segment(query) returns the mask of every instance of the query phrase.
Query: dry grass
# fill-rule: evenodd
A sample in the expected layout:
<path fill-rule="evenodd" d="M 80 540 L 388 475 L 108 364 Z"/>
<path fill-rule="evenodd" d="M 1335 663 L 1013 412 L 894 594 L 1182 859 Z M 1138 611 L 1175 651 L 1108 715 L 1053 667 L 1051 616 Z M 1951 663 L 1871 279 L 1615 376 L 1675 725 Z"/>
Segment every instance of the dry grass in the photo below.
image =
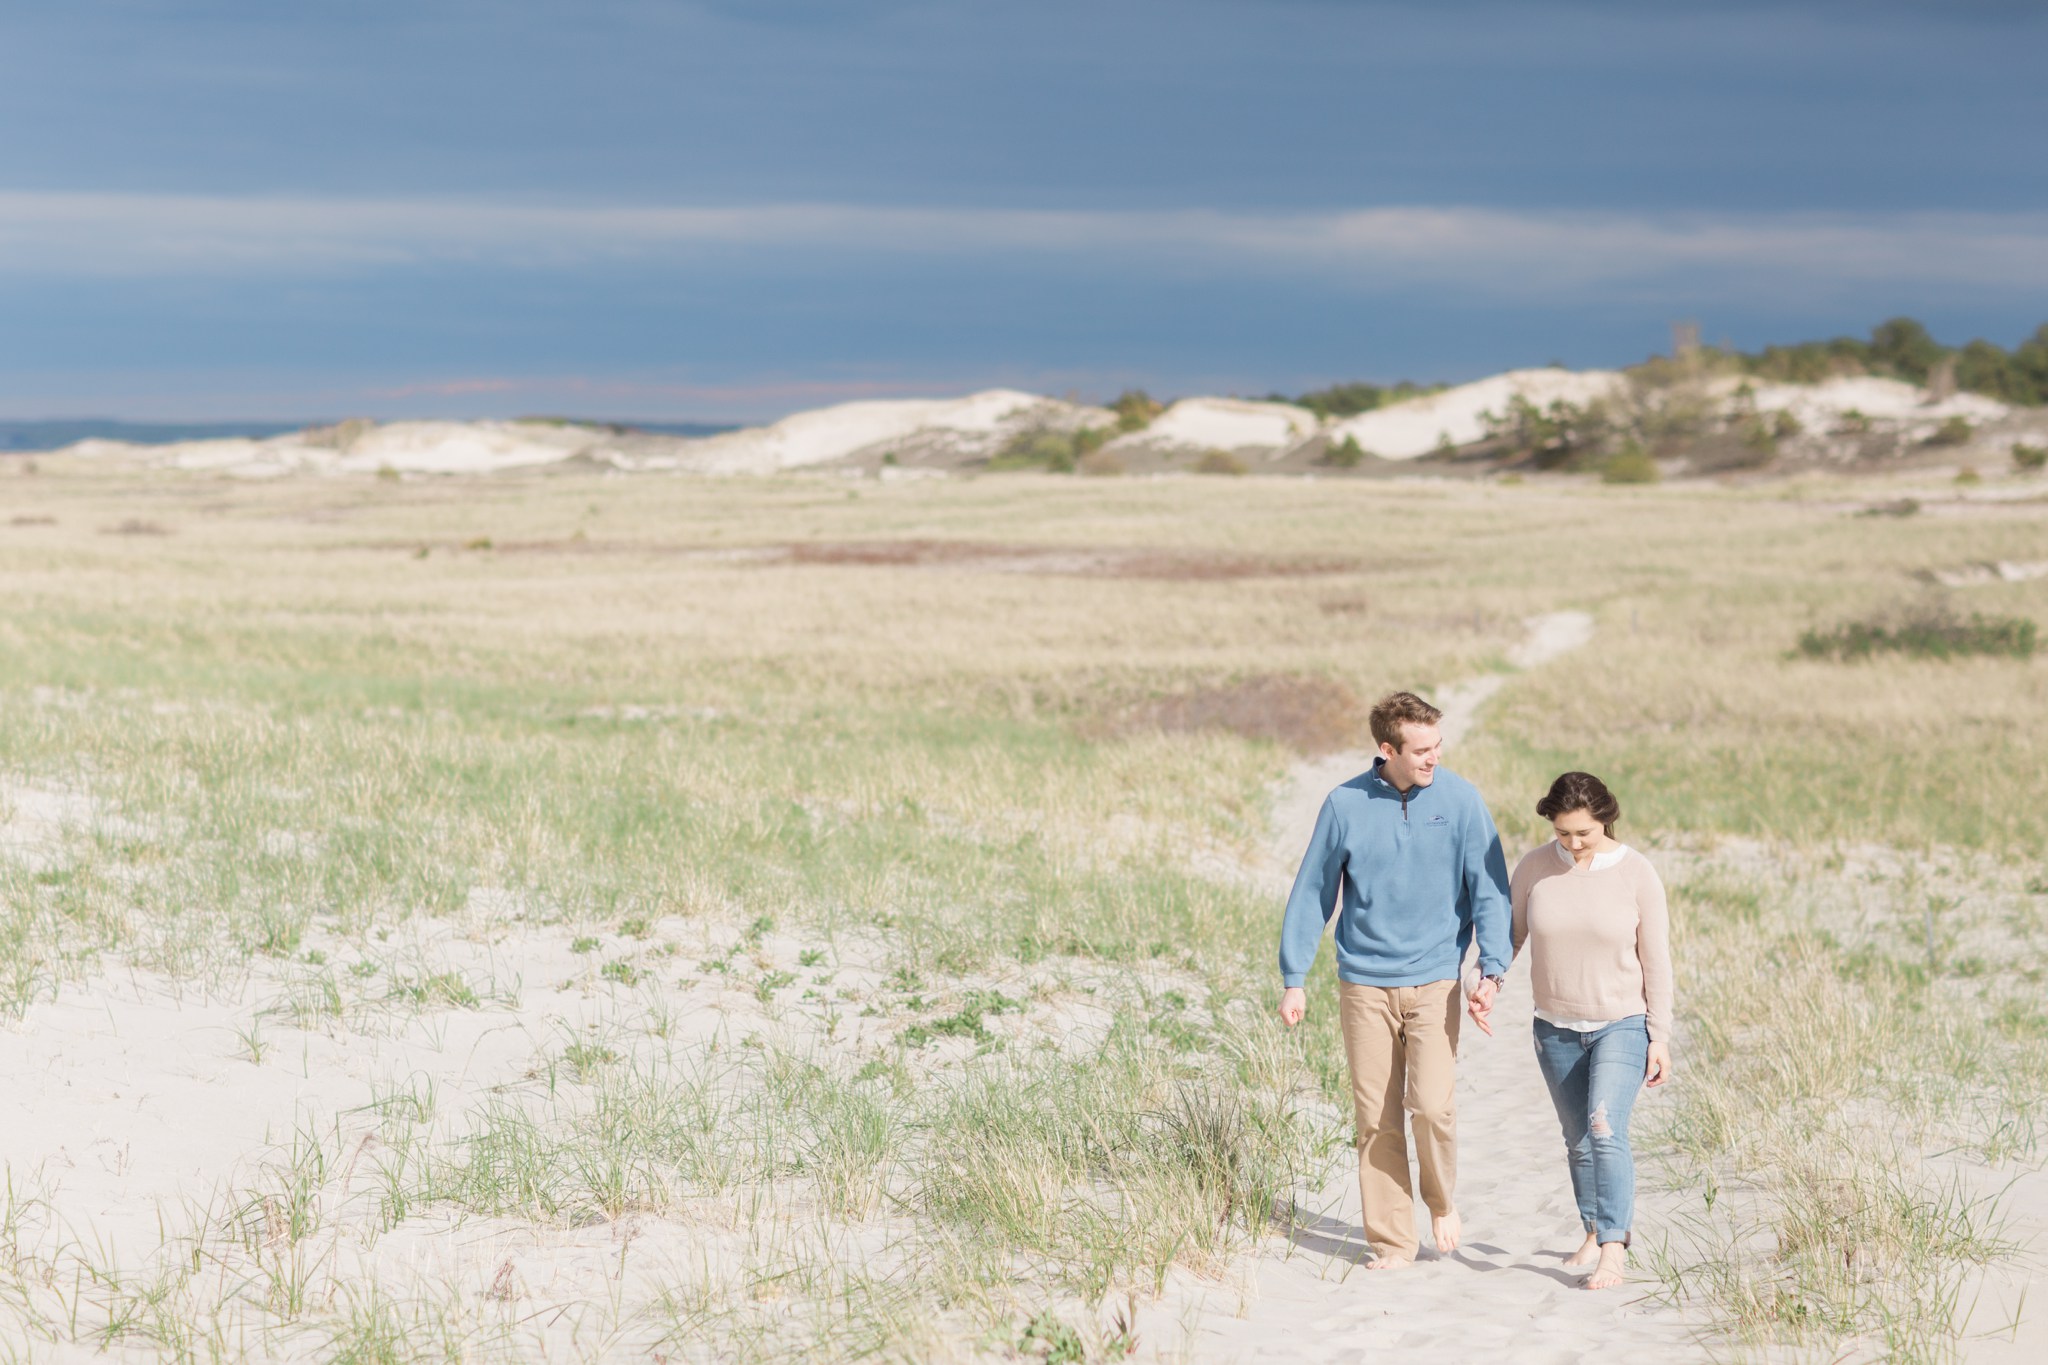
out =
<path fill-rule="evenodd" d="M 97 812 L 1 859 L 0 988 L 13 1010 L 101 986 L 114 963 L 214 1002 L 264 997 L 233 1043 L 258 1068 L 323 1039 L 405 1038 L 623 993 L 640 1002 L 595 1033 L 540 1042 L 485 1096 L 438 1104 L 394 1076 L 378 1112 L 278 1151 L 220 1207 L 194 1210 L 157 1255 L 109 1265 L 18 1171 L 12 1277 L 43 1340 L 202 1356 L 212 1350 L 395 1359 L 639 1348 L 758 1357 L 1003 1355 L 1038 1321 L 1100 1346 L 1108 1309 L 1176 1267 L 1216 1272 L 1263 1235 L 1267 1208 L 1339 1131 L 1335 1045 L 1322 1034 L 1282 1039 L 1268 1018 L 1276 908 L 1221 871 L 1260 834 L 1269 780 L 1297 754 L 1362 742 L 1357 700 L 1497 669 L 1527 614 L 1582 607 L 1600 622 L 1588 649 L 1509 682 L 1452 764 L 1483 785 L 1513 842 L 1535 837 L 1534 798 L 1562 766 L 1600 771 L 1621 793 L 1631 836 L 1743 835 L 1823 861 L 1853 840 L 2027 861 L 2048 841 L 2041 661 L 1885 659 L 1851 668 L 1793 657 L 1802 630 L 1881 607 L 1931 566 L 2038 553 L 2044 508 L 1997 507 L 1878 523 L 1845 513 L 1878 489 L 1646 490 L 1220 480 L 702 481 L 555 475 L 439 483 L 146 480 L 52 459 L 37 477 L 0 481 L 0 513 L 48 528 L 0 545 L 0 774 L 47 805 Z M 2033 1044 L 1987 915 L 2039 919 L 2034 898 L 1992 912 L 1929 871 L 1911 894 L 1944 896 L 1923 984 L 1890 928 L 1795 915 L 1804 894 L 1769 869 L 1752 895 L 1691 879 L 1686 1003 L 1697 1081 L 1674 1142 L 1694 1174 L 1755 1188 L 1736 1233 L 1671 1260 L 1672 1292 L 1702 1295 L 1752 1340 L 1896 1331 L 1899 1359 L 1939 1354 L 1940 1315 L 1883 1321 L 1827 1269 L 1839 1224 L 1883 1263 L 1862 1285 L 1938 1295 L 1997 1238 L 1915 1164 L 1914 1144 L 1965 1114 L 1980 1158 L 2024 1155 L 2041 1098 L 1955 1060 Z M 322 1247 L 435 1248 L 457 1224 L 578 1254 L 593 1227 L 714 1248 L 700 1265 L 596 1291 L 573 1341 L 523 1337 L 515 1275 L 427 1260 L 439 1280 L 336 1269 Z M 699 998 L 745 1024 L 711 1067 L 672 1013 Z M 1971 588 L 1967 609 L 2048 618 L 2048 580 Z M 491 962 L 540 940 L 587 945 L 534 977 Z M 341 1175 L 366 1131 L 389 1148 L 375 1197 Z M 1812 1099 L 1832 1086 L 1902 1125 L 1839 1124 Z M 1812 1012 L 1778 1019 L 1758 1004 L 1792 978 Z M 176 526 L 175 537 L 96 535 L 129 518 Z M 1836 984 L 1875 972 L 1867 1018 Z M 1780 1260 L 1743 1239 L 1774 1228 Z M 417 946 L 431 928 L 465 951 Z"/>
<path fill-rule="evenodd" d="M 1787 1340 L 1832 1353 L 1845 1340 L 1878 1340 L 1894 1361 L 1954 1359 L 1970 1274 L 2016 1249 L 2001 1233 L 1999 1166 L 2038 1160 L 2048 1104 L 2048 1031 L 2037 1027 L 2041 948 L 2048 926 L 2020 870 L 1963 854 L 1917 855 L 1864 846 L 1810 852 L 1739 842 L 1661 855 L 1674 880 L 1675 952 L 1688 1013 L 1687 1054 L 1693 1072 L 1661 1136 L 1670 1178 L 1695 1194 L 1692 1217 L 1663 1232 L 1657 1262 L 1671 1294 L 1705 1299 L 1739 1342 L 1757 1347 Z"/>

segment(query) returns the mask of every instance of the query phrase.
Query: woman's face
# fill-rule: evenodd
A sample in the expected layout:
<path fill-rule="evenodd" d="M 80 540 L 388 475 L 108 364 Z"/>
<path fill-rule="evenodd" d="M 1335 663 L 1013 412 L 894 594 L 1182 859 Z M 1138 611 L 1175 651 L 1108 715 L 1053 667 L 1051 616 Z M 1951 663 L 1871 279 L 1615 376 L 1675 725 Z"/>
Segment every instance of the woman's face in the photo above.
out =
<path fill-rule="evenodd" d="M 1608 841 L 1603 825 L 1587 810 L 1581 809 L 1563 813 L 1554 818 L 1553 827 L 1558 841 L 1567 851 L 1575 854 L 1589 850 L 1599 851 Z"/>

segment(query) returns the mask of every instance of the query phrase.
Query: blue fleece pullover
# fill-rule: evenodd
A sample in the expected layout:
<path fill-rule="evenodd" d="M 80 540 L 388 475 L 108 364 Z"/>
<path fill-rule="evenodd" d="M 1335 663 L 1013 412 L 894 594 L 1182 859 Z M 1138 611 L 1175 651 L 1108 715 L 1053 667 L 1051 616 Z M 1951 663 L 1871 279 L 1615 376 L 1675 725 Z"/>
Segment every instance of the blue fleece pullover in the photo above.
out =
<path fill-rule="evenodd" d="M 1384 760 L 1376 760 L 1373 769 L 1336 788 L 1326 799 L 1285 909 L 1278 962 L 1285 986 L 1302 985 L 1330 916 L 1342 905 L 1334 937 L 1341 980 L 1391 988 L 1457 978 L 1465 949 L 1477 934 L 1482 975 L 1504 974 L 1510 961 L 1508 877 L 1498 832 L 1481 797 L 1471 783 L 1439 766 L 1431 783 L 1402 793 L 1379 774 Z"/>

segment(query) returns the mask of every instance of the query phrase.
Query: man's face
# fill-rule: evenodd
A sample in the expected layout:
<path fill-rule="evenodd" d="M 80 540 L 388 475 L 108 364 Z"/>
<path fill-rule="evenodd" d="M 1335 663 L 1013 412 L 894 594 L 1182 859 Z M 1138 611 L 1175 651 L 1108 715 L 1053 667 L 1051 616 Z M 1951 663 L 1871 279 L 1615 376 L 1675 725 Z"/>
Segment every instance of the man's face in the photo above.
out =
<path fill-rule="evenodd" d="M 1378 750 L 1385 761 L 1384 776 L 1396 786 L 1402 788 L 1430 785 L 1441 758 L 1443 739 L 1439 726 L 1408 723 L 1401 727 L 1403 743 L 1398 752 L 1390 744 L 1382 743 Z"/>

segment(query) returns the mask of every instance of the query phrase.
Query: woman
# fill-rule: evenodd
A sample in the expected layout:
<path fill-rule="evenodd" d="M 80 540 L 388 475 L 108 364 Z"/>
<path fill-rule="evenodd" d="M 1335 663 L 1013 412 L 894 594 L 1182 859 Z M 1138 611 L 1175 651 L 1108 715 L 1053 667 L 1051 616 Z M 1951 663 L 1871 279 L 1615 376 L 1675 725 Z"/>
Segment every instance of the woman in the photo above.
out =
<path fill-rule="evenodd" d="M 1523 857 L 1511 877 L 1512 939 L 1516 955 L 1528 944 L 1535 1009 L 1534 1048 L 1562 1125 L 1576 1203 L 1587 1236 L 1566 1265 L 1591 1268 L 1583 1287 L 1600 1290 L 1622 1284 L 1632 1224 L 1635 1180 L 1627 1126 L 1639 1087 L 1664 1085 L 1672 1073 L 1669 1046 L 1672 989 L 1666 896 L 1649 860 L 1612 837 L 1620 806 L 1606 786 L 1590 773 L 1570 772 L 1558 777 L 1535 811 L 1551 821 L 1557 838 Z M 1473 1011 L 1484 1028 L 1484 1006 Z"/>

